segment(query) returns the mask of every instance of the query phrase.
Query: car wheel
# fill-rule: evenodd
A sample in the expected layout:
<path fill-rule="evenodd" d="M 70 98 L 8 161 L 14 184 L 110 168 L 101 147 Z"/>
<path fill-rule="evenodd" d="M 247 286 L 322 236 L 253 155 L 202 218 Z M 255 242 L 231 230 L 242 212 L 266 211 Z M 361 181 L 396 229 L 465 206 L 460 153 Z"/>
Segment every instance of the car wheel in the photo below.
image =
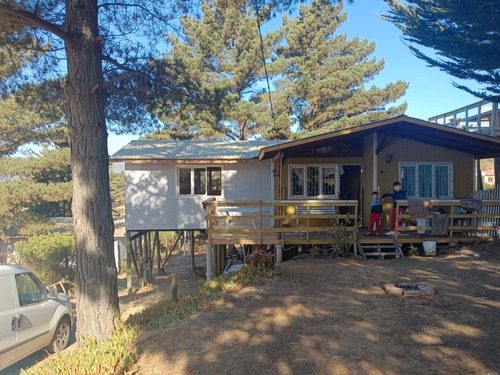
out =
<path fill-rule="evenodd" d="M 51 343 L 47 348 L 49 352 L 54 353 L 58 352 L 64 349 L 68 344 L 70 336 L 71 328 L 70 321 L 68 317 L 63 317 L 58 324 Z"/>

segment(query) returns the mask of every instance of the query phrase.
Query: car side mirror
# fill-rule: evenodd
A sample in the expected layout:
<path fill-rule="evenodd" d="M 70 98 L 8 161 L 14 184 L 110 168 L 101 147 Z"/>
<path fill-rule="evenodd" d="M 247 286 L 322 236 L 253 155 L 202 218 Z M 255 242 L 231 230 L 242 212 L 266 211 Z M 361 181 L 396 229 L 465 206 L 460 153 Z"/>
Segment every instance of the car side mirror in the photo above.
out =
<path fill-rule="evenodd" d="M 49 297 L 52 298 L 57 298 L 58 296 L 58 292 L 56 287 L 55 286 L 51 286 L 49 289 Z"/>

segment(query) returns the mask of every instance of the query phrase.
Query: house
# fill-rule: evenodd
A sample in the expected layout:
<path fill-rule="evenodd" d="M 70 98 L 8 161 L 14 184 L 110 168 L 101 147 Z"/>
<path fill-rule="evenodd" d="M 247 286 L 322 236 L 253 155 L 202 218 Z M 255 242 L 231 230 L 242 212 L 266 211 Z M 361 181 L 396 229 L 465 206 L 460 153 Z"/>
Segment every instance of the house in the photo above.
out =
<path fill-rule="evenodd" d="M 249 200 L 254 201 L 273 200 L 275 196 L 272 158 L 260 161 L 259 154 L 263 148 L 276 145 L 277 141 L 242 141 L 238 142 L 228 141 L 138 141 L 131 142 L 112 156 L 111 162 L 125 163 L 126 193 L 126 231 L 163 230 L 201 230 L 207 228 L 201 202 L 212 196 L 230 201 Z"/>
<path fill-rule="evenodd" d="M 404 116 L 392 118 L 291 141 L 133 141 L 112 156 L 111 162 L 125 163 L 126 185 L 126 229 L 130 231 L 151 230 L 197 230 L 207 228 L 201 202 L 211 196 L 230 202 L 252 201 L 331 199 L 356 201 L 365 227 L 368 223 L 370 193 L 380 185 L 382 192 L 390 191 L 394 181 L 401 181 L 409 198 L 427 198 L 444 200 L 466 198 L 475 190 L 475 160 L 500 156 L 500 139 Z M 388 227 L 389 210 L 384 210 L 383 227 Z M 391 202 L 385 202 L 386 209 Z"/>
<path fill-rule="evenodd" d="M 489 185 L 495 185 L 495 173 L 493 168 L 488 168 L 487 170 L 483 171 L 482 170 L 482 175 L 483 183 Z"/>

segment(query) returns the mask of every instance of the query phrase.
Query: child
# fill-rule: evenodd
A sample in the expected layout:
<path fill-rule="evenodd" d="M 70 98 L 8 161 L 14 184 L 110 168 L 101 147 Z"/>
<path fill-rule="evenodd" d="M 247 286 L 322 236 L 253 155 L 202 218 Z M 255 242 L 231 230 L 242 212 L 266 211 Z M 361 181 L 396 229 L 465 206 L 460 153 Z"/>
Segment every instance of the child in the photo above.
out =
<path fill-rule="evenodd" d="M 372 199 L 370 203 L 371 208 L 370 217 L 370 223 L 368 233 L 368 235 L 372 235 L 373 228 L 375 224 L 376 230 L 376 235 L 380 235 L 380 228 L 382 209 L 382 203 L 379 196 L 380 188 L 378 185 L 377 190 L 372 192 Z"/>
<path fill-rule="evenodd" d="M 391 224 L 390 231 L 385 234 L 387 235 L 394 235 L 395 227 L 396 214 L 397 200 L 405 200 L 407 199 L 405 191 L 401 190 L 402 186 L 400 182 L 397 181 L 393 183 L 393 191 L 382 195 L 382 199 L 388 197 L 392 197 L 393 201 L 393 206 L 391 218 Z M 400 214 L 404 213 L 405 209 L 406 208 L 400 207 L 399 212 Z M 399 227 L 401 223 L 398 223 Z"/>

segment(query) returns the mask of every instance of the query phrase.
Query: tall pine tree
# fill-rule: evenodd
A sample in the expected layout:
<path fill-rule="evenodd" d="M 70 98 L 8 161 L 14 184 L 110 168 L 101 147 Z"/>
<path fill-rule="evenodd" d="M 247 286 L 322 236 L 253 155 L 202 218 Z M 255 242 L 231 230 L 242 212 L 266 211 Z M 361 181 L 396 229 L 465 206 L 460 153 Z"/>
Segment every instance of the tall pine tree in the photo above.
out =
<path fill-rule="evenodd" d="M 261 45 L 257 18 L 252 7 L 244 0 L 216 0 L 202 3 L 202 18 L 188 16 L 180 19 L 183 36 L 179 37 L 173 34 L 167 36 L 172 47 L 170 55 L 166 55 L 163 61 L 156 61 L 156 68 L 162 70 L 161 75 L 177 77 L 176 86 L 183 89 L 181 95 L 177 96 L 160 95 L 156 102 L 156 112 L 166 128 L 148 138 L 166 137 L 176 139 L 192 138 L 245 140 L 252 136 L 265 133 L 267 125 L 271 123 L 270 113 L 266 111 L 260 106 L 264 75 L 262 52 L 262 46 L 266 57 L 270 57 L 270 49 L 277 41 L 264 36 Z M 269 17 L 269 8 L 263 8 L 260 13 L 260 23 L 265 22 Z"/>
<path fill-rule="evenodd" d="M 309 5 L 301 5 L 299 14 L 295 19 L 283 18 L 283 27 L 278 31 L 285 40 L 276 50 L 277 59 L 272 63 L 272 72 L 279 77 L 274 83 L 276 87 L 275 97 L 275 108 L 278 113 L 285 113 L 297 121 L 298 129 L 310 133 L 318 133 L 371 121 L 377 120 L 404 113 L 407 104 L 387 108 L 388 105 L 401 97 L 407 88 L 407 83 L 400 81 L 388 84 L 385 88 L 365 87 L 383 69 L 384 61 L 369 57 L 374 52 L 375 44 L 356 37 L 349 41 L 346 34 L 340 35 L 336 34 L 338 27 L 346 20 L 347 14 L 342 12 L 342 3 L 335 5 L 316 0 Z"/>
<path fill-rule="evenodd" d="M 62 86 L 68 122 L 68 137 L 71 153 L 73 192 L 72 206 L 75 231 L 76 263 L 76 299 L 78 320 L 77 337 L 95 338 L 100 340 L 109 336 L 118 323 L 119 310 L 117 290 L 117 278 L 113 252 L 113 226 L 109 188 L 107 126 L 117 130 L 123 121 L 130 121 L 128 129 L 135 130 L 148 120 L 141 109 L 150 92 L 158 86 L 166 87 L 168 92 L 176 92 L 169 76 L 157 77 L 148 62 L 158 53 L 158 42 L 175 15 L 187 11 L 195 4 L 186 0 L 175 1 L 163 0 L 123 0 L 116 2 L 101 2 L 97 0 L 53 0 L 49 1 L 21 0 L 1 0 L 0 5 L 0 66 L 10 62 L 15 63 L 7 69 L 1 69 L 0 86 L 12 92 L 24 83 L 32 84 L 54 77 L 64 78 Z M 295 0 L 270 0 L 276 5 L 287 7 Z M 106 124 L 106 113 L 116 120 Z M 17 62 L 11 57 L 18 54 L 24 57 Z M 23 58 L 33 52 L 34 60 Z M 24 61 L 34 61 L 30 65 Z"/>

